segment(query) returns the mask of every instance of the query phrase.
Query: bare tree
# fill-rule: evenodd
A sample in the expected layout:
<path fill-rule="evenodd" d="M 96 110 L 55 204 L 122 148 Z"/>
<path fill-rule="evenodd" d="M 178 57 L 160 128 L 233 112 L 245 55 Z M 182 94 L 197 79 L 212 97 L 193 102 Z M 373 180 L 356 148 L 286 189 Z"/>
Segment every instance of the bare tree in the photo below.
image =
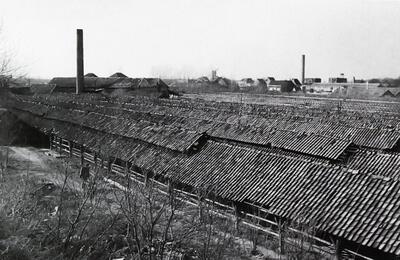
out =
<path fill-rule="evenodd" d="M 4 88 L 9 86 L 11 82 L 15 81 L 16 79 L 26 77 L 24 76 L 27 76 L 22 73 L 21 74 L 22 67 L 15 64 L 16 55 L 10 49 L 7 45 L 3 33 L 2 35 L 3 28 L 3 24 L 0 24 L 0 88 Z"/>
<path fill-rule="evenodd" d="M 2 27 L 3 27 L 0 23 L 0 87 L 2 88 L 7 87 L 11 78 L 10 74 L 11 75 L 13 71 L 11 64 L 12 57 L 11 57 L 10 53 L 6 49 L 4 38 L 2 35 Z"/>

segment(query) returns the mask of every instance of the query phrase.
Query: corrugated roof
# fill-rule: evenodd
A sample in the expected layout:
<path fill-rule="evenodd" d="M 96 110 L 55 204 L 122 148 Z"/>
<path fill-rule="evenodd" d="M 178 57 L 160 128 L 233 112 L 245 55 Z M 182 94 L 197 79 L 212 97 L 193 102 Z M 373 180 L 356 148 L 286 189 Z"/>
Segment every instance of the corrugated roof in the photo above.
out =
<path fill-rule="evenodd" d="M 109 116 L 93 112 L 88 112 L 71 109 L 54 108 L 37 104 L 22 103 L 19 108 L 50 120 L 61 121 L 71 124 L 83 126 L 105 133 L 136 139 L 173 150 L 176 150 L 182 152 L 188 151 L 196 141 L 200 139 L 203 135 L 202 133 L 172 126 L 168 126 L 158 125 L 144 120 L 136 121 L 129 121 L 113 116 Z"/>
<path fill-rule="evenodd" d="M 281 114 L 273 115 L 270 119 L 253 115 L 237 116 L 235 110 L 227 111 L 220 109 L 210 109 L 203 107 L 182 108 L 165 106 L 163 103 L 170 101 L 161 101 L 154 105 L 146 105 L 144 99 L 137 103 L 131 104 L 110 104 L 103 108 L 90 109 L 90 111 L 99 111 L 106 114 L 113 115 L 117 113 L 120 117 L 132 120 L 140 118 L 164 125 L 195 131 L 207 132 L 210 136 L 263 145 L 271 144 L 274 146 L 286 149 L 292 149 L 299 152 L 312 153 L 317 156 L 330 156 L 327 151 L 323 152 L 320 148 L 311 149 L 306 143 L 312 144 L 316 142 L 308 142 L 308 139 L 318 137 L 294 138 L 300 134 L 305 133 L 307 137 L 313 134 L 319 136 L 319 142 L 325 140 L 325 146 L 328 150 L 332 148 L 329 144 L 335 140 L 342 140 L 341 144 L 350 141 L 359 146 L 377 149 L 393 149 L 400 141 L 400 121 L 393 117 L 383 122 L 381 118 L 366 118 L 350 121 L 341 121 L 329 118 L 324 121 L 310 121 L 305 118 L 280 118 Z M 273 132 L 277 135 L 274 142 L 284 142 L 284 138 L 279 136 L 278 131 L 286 131 L 298 145 L 280 144 L 272 144 Z M 52 105 L 65 106 L 58 101 Z M 87 105 L 81 105 L 83 110 L 88 110 Z M 339 143 L 335 143 L 334 147 L 340 147 Z M 389 125 L 391 129 L 383 129 Z M 76 102 L 75 107 L 80 105 Z M 300 149 L 303 145 L 304 149 Z"/>
<path fill-rule="evenodd" d="M 67 110 L 49 108 L 46 117 L 50 119 L 61 120 L 87 126 L 105 132 L 128 137 L 137 138 L 152 143 L 181 151 L 189 148 L 178 145 L 193 142 L 201 136 L 203 131 L 207 132 L 209 135 L 221 138 L 267 146 L 271 145 L 275 147 L 334 160 L 337 160 L 342 153 L 350 146 L 351 142 L 347 140 L 341 140 L 325 136 L 311 135 L 299 135 L 290 131 L 272 131 L 268 127 L 267 129 L 221 123 L 206 122 L 206 127 L 199 133 L 198 124 L 188 125 L 186 120 L 182 122 L 178 122 L 176 118 L 164 117 L 159 117 L 151 122 L 151 116 L 145 115 L 137 118 L 138 112 L 135 117 L 125 118 L 117 117 L 96 112 L 87 112 L 69 109 Z M 34 112 L 34 108 L 30 108 Z M 168 123 L 166 119 L 170 119 Z"/>
<path fill-rule="evenodd" d="M 165 101 L 147 107 L 145 98 L 141 103 L 129 104 L 121 104 L 120 109 L 113 109 L 110 102 L 102 101 L 104 105 L 91 106 L 74 103 L 74 108 L 65 113 L 65 108 L 26 102 L 19 103 L 18 107 L 36 115 L 26 121 L 44 130 L 54 129 L 55 134 L 90 147 L 107 147 L 107 153 L 125 160 L 129 160 L 140 168 L 152 171 L 156 174 L 171 177 L 193 187 L 212 189 L 215 194 L 226 199 L 242 202 L 246 201 L 263 205 L 271 214 L 285 218 L 313 223 L 319 229 L 363 245 L 376 248 L 389 253 L 400 254 L 400 245 L 397 238 L 400 234 L 400 189 L 397 153 L 374 153 L 364 150 L 359 151 L 349 158 L 348 164 L 330 164 L 326 161 L 313 159 L 307 156 L 298 156 L 276 152 L 268 148 L 255 148 L 251 145 L 208 140 L 199 152 L 189 155 L 181 152 L 189 146 L 198 133 L 180 129 L 179 125 L 190 124 L 194 127 L 201 124 L 202 118 L 189 119 L 199 115 L 192 109 L 177 109 L 183 104 Z M 250 127 L 245 124 L 239 124 L 238 118 L 210 107 L 204 110 L 201 115 L 209 118 L 205 123 L 213 129 L 215 135 L 225 136 L 267 144 L 302 153 L 323 155 L 328 158 L 335 158 L 348 146 L 350 141 L 313 134 L 313 129 L 304 127 L 303 123 L 274 121 L 274 127 L 288 127 L 303 129 L 301 132 L 274 130 Z M 398 132 L 379 129 L 358 129 L 347 132 L 345 127 L 339 129 L 337 133 L 346 133 L 357 142 L 380 149 L 389 149 L 398 142 Z M 314 123 L 317 133 L 336 133 L 332 125 Z M 131 109 L 134 113 L 131 118 L 122 117 L 128 110 L 111 115 L 112 111 L 122 109 Z M 257 118 L 250 117 L 245 120 L 250 126 L 256 124 Z M 65 104 L 54 100 L 47 100 L 58 106 Z M 170 134 L 172 143 L 164 142 Z M 148 120 L 144 113 L 150 113 Z M 169 109 L 167 104 L 175 107 Z M 216 118 L 225 122 L 217 122 Z"/>
<path fill-rule="evenodd" d="M 278 131 L 278 133 L 272 137 L 271 144 L 274 147 L 280 148 L 307 154 L 313 155 L 330 159 L 335 160 L 339 158 L 351 144 L 352 142 L 348 140 L 335 139 L 330 137 L 313 134 L 308 135 L 306 134 L 297 134 L 297 136 L 295 132 L 290 132 Z"/>
<path fill-rule="evenodd" d="M 376 129 L 357 129 L 351 139 L 356 145 L 378 149 L 392 149 L 395 145 L 399 143 L 400 139 L 400 132 L 396 131 L 391 131 Z"/>
<path fill-rule="evenodd" d="M 372 174 L 388 177 L 395 179 L 400 179 L 400 153 L 390 153 L 379 151 L 361 150 L 351 156 L 347 164 L 349 168 L 354 169 L 358 169 L 363 171 L 367 173 L 374 173 Z"/>
<path fill-rule="evenodd" d="M 320 230 L 325 231 L 364 245 L 377 248 L 386 252 L 400 254 L 399 245 L 393 244 L 400 231 L 399 224 L 396 217 L 400 212 L 400 205 L 393 202 L 400 201 L 400 190 L 399 182 L 338 169 L 331 166 L 311 163 L 268 154 L 252 149 L 209 141 L 200 153 L 189 156 L 168 154 L 168 155 L 143 147 L 128 145 L 120 147 L 131 147 L 135 156 L 131 158 L 132 162 L 142 167 L 148 167 L 159 174 L 172 176 L 184 183 L 192 186 L 212 189 L 215 194 L 232 200 L 256 202 L 264 205 L 271 214 L 295 220 L 299 219 L 313 223 Z M 386 233 L 389 229 L 391 234 Z"/>

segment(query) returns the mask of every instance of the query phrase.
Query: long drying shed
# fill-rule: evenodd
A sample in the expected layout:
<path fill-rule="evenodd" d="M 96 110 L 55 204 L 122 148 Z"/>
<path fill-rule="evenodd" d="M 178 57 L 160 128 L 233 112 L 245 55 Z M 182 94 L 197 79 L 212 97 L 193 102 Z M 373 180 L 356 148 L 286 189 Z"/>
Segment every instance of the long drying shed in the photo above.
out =
<path fill-rule="evenodd" d="M 339 107 L 336 100 L 288 99 L 281 97 L 266 97 L 271 101 L 268 105 L 245 104 L 186 99 L 166 100 L 137 97 L 112 99 L 89 94 L 75 96 L 63 94 L 28 97 L 20 96 L 11 109 L 22 120 L 49 136 L 52 147 L 112 169 L 130 166 L 136 172 L 147 174 L 161 182 L 173 182 L 182 190 L 193 193 L 197 190 L 204 190 L 224 205 L 233 206 L 243 214 L 257 214 L 263 226 L 285 220 L 314 225 L 319 239 L 340 242 L 341 248 L 360 256 L 396 258 L 400 253 L 400 103 L 371 103 L 359 101 L 343 101 Z"/>

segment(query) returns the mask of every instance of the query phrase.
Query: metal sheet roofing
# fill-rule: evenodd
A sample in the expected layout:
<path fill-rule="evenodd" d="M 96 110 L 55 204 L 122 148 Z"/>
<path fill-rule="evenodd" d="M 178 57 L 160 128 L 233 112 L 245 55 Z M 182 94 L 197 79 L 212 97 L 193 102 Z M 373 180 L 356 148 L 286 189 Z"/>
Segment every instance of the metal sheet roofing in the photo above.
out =
<path fill-rule="evenodd" d="M 129 137 L 111 133 L 118 125 L 119 120 L 109 124 L 102 114 L 91 119 L 100 121 L 101 128 L 92 128 L 70 123 L 66 114 L 65 121 L 51 119 L 58 113 L 51 111 L 48 118 L 26 112 L 36 119 L 32 120 L 33 124 L 44 129 L 52 128 L 56 134 L 75 142 L 80 143 L 106 154 L 130 161 L 139 167 L 153 172 L 157 175 L 166 176 L 193 187 L 211 189 L 217 196 L 235 201 L 244 201 L 262 204 L 270 214 L 299 221 L 313 223 L 318 229 L 370 247 L 376 248 L 389 253 L 400 254 L 400 243 L 398 239 L 400 235 L 400 182 L 392 176 L 398 176 L 398 154 L 363 155 L 369 151 L 362 150 L 349 159 L 349 164 L 343 166 L 305 158 L 275 153 L 267 148 L 253 148 L 249 145 L 241 145 L 209 140 L 197 154 L 189 155 L 170 149 L 165 146 L 158 146 Z M 332 140 L 315 135 L 299 135 L 299 142 L 304 142 L 311 147 L 318 148 L 317 142 L 327 142 Z M 298 144 L 290 141 L 290 131 L 288 136 L 276 137 L 276 144 L 283 146 L 293 146 L 295 150 Z M 83 123 L 88 115 L 93 116 L 93 112 L 85 113 L 75 111 L 78 121 Z M 155 132 L 144 130 L 150 139 L 160 131 L 163 137 L 165 133 L 155 127 Z M 130 125 L 118 130 L 120 134 L 125 133 L 134 126 Z M 380 164 L 391 165 L 384 171 L 378 168 Z M 146 122 L 136 125 L 141 129 L 146 129 Z M 382 161 L 385 156 L 389 157 L 390 163 Z M 95 120 L 89 124 L 96 124 Z M 348 144 L 344 141 L 343 146 Z"/>
<path fill-rule="evenodd" d="M 182 151 L 188 150 L 205 132 L 210 136 L 242 142 L 275 147 L 297 152 L 335 160 L 350 146 L 351 142 L 347 140 L 341 140 L 327 136 L 320 136 L 312 134 L 300 135 L 290 131 L 274 131 L 270 128 L 253 127 L 246 124 L 232 124 L 209 120 L 203 120 L 162 115 L 155 115 L 144 113 L 135 112 L 134 115 L 124 116 L 114 116 L 96 112 L 91 112 L 72 109 L 64 109 L 61 107 L 52 108 L 44 105 L 34 104 L 40 109 L 41 105 L 47 109 L 46 117 L 55 120 L 61 120 L 76 124 L 83 125 L 105 132 L 138 139 L 175 150 Z M 100 110 L 98 109 L 92 109 L 89 111 Z"/>

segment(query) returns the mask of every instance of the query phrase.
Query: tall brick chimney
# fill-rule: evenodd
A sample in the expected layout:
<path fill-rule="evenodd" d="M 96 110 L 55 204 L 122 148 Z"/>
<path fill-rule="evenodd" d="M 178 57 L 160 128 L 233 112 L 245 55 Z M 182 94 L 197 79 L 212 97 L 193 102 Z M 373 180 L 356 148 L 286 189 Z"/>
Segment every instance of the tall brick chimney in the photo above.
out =
<path fill-rule="evenodd" d="M 302 79 L 301 83 L 304 84 L 305 84 L 305 56 L 303 53 L 302 58 Z"/>
<path fill-rule="evenodd" d="M 83 42 L 83 30 L 81 29 L 77 29 L 77 66 L 76 85 L 76 94 L 79 94 L 83 92 L 84 88 L 84 65 Z"/>

